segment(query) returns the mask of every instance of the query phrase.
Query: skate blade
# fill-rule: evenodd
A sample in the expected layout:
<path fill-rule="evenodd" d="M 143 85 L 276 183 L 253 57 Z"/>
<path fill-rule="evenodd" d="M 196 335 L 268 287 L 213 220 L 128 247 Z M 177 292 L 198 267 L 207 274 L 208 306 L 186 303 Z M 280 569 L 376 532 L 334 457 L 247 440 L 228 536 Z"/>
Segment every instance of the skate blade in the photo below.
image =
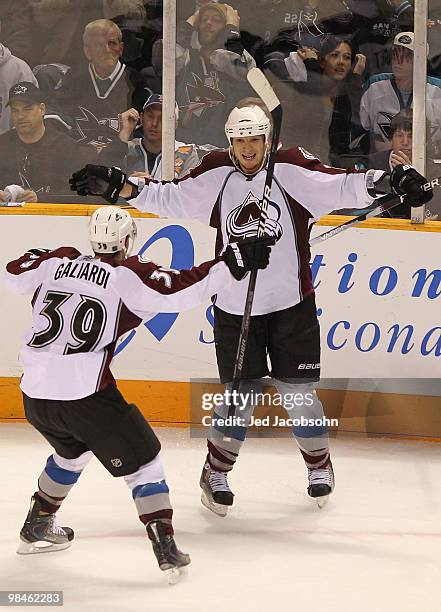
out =
<path fill-rule="evenodd" d="M 19 545 L 16 551 L 17 554 L 25 555 L 26 554 L 37 554 L 42 553 L 53 552 L 66 549 L 70 547 L 73 542 L 69 541 L 63 543 L 57 544 L 45 541 L 29 542 L 22 540 L 21 539 Z"/>
<path fill-rule="evenodd" d="M 167 581 L 169 585 L 175 585 L 183 578 L 188 575 L 187 566 L 180 567 L 173 567 L 169 569 L 165 570 L 166 578 L 167 576 Z"/>
<path fill-rule="evenodd" d="M 328 496 L 323 496 L 315 498 L 316 503 L 317 501 L 317 506 L 321 509 L 326 506 L 329 500 L 330 495 L 326 495 Z"/>
<path fill-rule="evenodd" d="M 225 517 L 227 514 L 229 506 L 225 505 L 210 501 L 203 490 L 201 496 L 201 501 L 202 505 L 217 515 L 223 517 Z"/>

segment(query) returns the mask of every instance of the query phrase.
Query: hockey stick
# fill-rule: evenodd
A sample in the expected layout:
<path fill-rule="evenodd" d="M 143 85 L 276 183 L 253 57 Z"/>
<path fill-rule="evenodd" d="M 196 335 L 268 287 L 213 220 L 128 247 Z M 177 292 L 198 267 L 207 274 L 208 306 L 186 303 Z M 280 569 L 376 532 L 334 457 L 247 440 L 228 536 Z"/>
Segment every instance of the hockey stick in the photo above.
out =
<path fill-rule="evenodd" d="M 272 121 L 272 134 L 270 151 L 268 157 L 267 170 L 262 202 L 260 208 L 260 215 L 257 233 L 257 237 L 263 237 L 265 232 L 265 226 L 268 214 L 268 207 L 275 164 L 279 141 L 282 119 L 282 107 L 270 84 L 261 70 L 253 67 L 247 74 L 248 81 L 271 113 Z M 228 411 L 227 427 L 223 439 L 231 442 L 231 434 L 234 428 L 234 418 L 236 407 L 235 397 L 239 389 L 247 343 L 250 324 L 252 306 L 254 297 L 257 275 L 257 269 L 250 273 L 249 282 L 237 350 L 231 391 L 233 400 Z M 231 419 L 232 424 L 228 425 Z"/>
<path fill-rule="evenodd" d="M 392 209 L 402 203 L 403 197 L 396 194 L 388 194 L 377 199 L 380 204 L 374 208 L 328 231 L 321 234 L 310 240 L 310 245 L 313 246 L 318 243 L 326 240 L 368 219 L 379 215 Z M 426 192 L 436 187 L 441 187 L 441 177 L 438 177 L 424 184 L 423 188 Z"/>

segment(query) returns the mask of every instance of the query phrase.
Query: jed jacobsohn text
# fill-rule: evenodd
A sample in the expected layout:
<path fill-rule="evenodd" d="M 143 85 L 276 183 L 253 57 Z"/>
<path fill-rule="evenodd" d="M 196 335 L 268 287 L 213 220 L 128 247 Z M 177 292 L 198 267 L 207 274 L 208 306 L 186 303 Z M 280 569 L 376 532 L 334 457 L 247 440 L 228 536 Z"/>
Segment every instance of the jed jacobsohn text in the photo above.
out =
<path fill-rule="evenodd" d="M 251 416 L 249 420 L 239 414 L 237 415 L 224 418 L 216 415 L 204 415 L 202 418 L 202 425 L 205 427 L 213 427 L 217 428 L 228 427 L 246 427 L 250 426 L 263 427 L 321 427 L 338 427 L 338 419 L 328 419 L 327 417 L 317 418 L 308 418 L 303 416 L 295 418 L 288 418 L 277 416 L 267 416 L 260 418 Z"/>
<path fill-rule="evenodd" d="M 238 410 L 243 410 L 250 406 L 255 406 L 259 404 L 263 406 L 274 407 L 281 406 L 288 410 L 305 406 L 311 406 L 314 401 L 313 393 L 289 393 L 281 394 L 277 393 L 273 394 L 269 393 L 257 393 L 251 392 L 247 393 L 243 393 L 236 391 L 231 391 L 227 389 L 222 393 L 204 393 L 202 396 L 202 409 L 208 411 L 223 405 L 230 406 L 234 406 Z"/>

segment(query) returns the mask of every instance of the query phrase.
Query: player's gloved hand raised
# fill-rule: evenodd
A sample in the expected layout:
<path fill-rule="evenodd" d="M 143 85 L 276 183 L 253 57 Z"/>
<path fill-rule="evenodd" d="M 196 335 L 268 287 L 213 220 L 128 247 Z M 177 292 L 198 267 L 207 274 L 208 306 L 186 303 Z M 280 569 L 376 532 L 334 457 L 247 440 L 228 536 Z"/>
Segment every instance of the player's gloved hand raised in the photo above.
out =
<path fill-rule="evenodd" d="M 69 181 L 72 190 L 77 192 L 81 196 L 93 195 L 94 196 L 101 196 L 111 204 L 115 204 L 126 181 L 127 175 L 122 172 L 119 168 L 88 164 L 83 168 L 73 174 Z"/>
<path fill-rule="evenodd" d="M 429 186 L 426 178 L 419 173 L 412 166 L 406 165 L 397 165 L 393 170 L 390 177 L 390 182 L 393 192 L 404 197 L 404 203 L 410 206 L 420 206 L 430 201 L 433 196 L 433 189 Z M 428 185 L 425 190 L 424 185 Z"/>
<path fill-rule="evenodd" d="M 236 280 L 241 280 L 251 270 L 263 269 L 267 267 L 269 262 L 271 246 L 275 245 L 275 238 L 266 236 L 262 238 L 252 237 L 237 243 L 235 242 L 228 245 L 222 256 L 231 273 Z"/>

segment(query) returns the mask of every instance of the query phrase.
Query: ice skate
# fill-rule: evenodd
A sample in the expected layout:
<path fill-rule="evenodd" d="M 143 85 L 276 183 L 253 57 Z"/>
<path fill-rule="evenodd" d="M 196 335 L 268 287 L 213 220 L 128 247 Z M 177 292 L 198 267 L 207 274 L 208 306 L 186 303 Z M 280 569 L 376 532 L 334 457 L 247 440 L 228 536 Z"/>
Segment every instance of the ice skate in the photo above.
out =
<path fill-rule="evenodd" d="M 330 495 L 334 488 L 334 475 L 331 461 L 327 466 L 322 468 L 312 469 L 308 469 L 308 473 L 309 485 L 307 491 L 308 491 L 308 495 L 316 500 L 319 508 L 322 508 L 328 501 Z"/>
<path fill-rule="evenodd" d="M 166 532 L 166 526 L 162 521 L 159 520 L 148 523 L 147 528 L 147 534 L 152 543 L 153 550 L 158 562 L 159 568 L 167 574 L 167 579 L 169 584 L 176 584 L 184 573 L 185 575 L 185 566 L 189 565 L 191 561 L 189 555 L 180 551 L 177 547 L 173 537 Z"/>
<path fill-rule="evenodd" d="M 232 506 L 234 496 L 229 487 L 227 479 L 228 474 L 226 472 L 216 471 L 211 468 L 207 461 L 203 468 L 200 480 L 200 486 L 202 489 L 201 501 L 204 506 L 219 516 L 226 516 L 229 506 Z"/>
<path fill-rule="evenodd" d="M 21 554 L 30 554 L 57 551 L 70 547 L 75 534 L 72 529 L 68 527 L 61 527 L 57 525 L 55 514 L 40 515 L 41 505 L 39 501 L 32 497 L 29 511 L 24 524 L 20 532 L 20 543 L 16 553 Z"/>

